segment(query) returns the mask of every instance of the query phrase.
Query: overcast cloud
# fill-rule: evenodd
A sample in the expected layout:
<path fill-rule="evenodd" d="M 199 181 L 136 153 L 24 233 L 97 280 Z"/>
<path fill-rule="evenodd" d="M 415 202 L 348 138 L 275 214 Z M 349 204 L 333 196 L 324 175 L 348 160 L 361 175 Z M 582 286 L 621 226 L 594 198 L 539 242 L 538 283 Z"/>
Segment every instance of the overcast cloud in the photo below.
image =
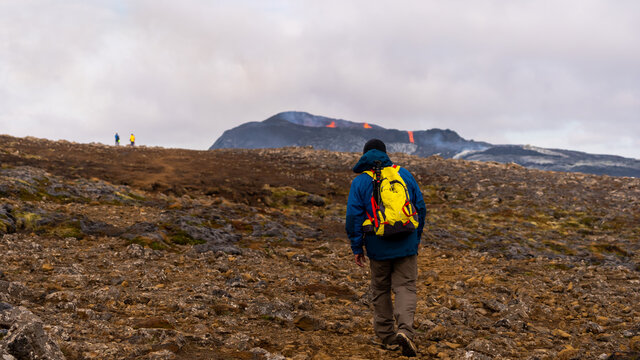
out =
<path fill-rule="evenodd" d="M 167 1 L 64 0 L 54 1 L 7 0 L 0 2 L 0 133 L 77 141 L 110 143 L 116 130 L 125 138 L 133 131 L 141 144 L 206 150 L 223 131 L 249 121 L 260 121 L 281 111 L 294 110 L 407 130 L 450 128 L 466 138 L 491 142 L 528 144 L 640 158 L 640 2 L 634 0 L 510 1 L 324 1 L 197 0 Z"/>

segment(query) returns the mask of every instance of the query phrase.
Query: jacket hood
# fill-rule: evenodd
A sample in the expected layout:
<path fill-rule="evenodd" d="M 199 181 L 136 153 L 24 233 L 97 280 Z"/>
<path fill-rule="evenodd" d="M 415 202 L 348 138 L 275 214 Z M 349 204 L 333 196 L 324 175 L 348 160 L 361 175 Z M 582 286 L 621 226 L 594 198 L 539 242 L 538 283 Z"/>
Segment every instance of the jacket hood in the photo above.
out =
<path fill-rule="evenodd" d="M 374 149 L 367 152 L 360 158 L 358 162 L 353 168 L 353 172 L 357 173 L 361 173 L 367 170 L 371 170 L 374 166 L 376 161 L 380 161 L 383 167 L 392 166 L 393 164 L 386 153 L 378 150 Z"/>

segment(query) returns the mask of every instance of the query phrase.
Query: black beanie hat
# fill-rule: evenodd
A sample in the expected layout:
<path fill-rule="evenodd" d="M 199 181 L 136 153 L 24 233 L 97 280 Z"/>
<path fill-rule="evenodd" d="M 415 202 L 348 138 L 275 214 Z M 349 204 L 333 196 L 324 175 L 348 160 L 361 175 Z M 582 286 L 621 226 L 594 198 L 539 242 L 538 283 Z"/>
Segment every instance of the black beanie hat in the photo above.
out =
<path fill-rule="evenodd" d="M 383 141 L 374 138 L 366 142 L 363 149 L 363 154 L 367 153 L 370 150 L 375 149 L 383 152 L 386 153 L 386 147 Z"/>

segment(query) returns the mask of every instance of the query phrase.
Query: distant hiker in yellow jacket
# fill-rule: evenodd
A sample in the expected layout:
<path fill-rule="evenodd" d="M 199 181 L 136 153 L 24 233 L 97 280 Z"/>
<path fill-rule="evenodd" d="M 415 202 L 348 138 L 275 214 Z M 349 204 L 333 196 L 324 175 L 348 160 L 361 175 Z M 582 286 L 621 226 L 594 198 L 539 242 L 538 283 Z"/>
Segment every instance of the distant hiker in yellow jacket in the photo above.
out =
<path fill-rule="evenodd" d="M 135 137 L 133 133 L 131 133 L 130 138 L 130 144 L 131 146 L 135 146 Z"/>

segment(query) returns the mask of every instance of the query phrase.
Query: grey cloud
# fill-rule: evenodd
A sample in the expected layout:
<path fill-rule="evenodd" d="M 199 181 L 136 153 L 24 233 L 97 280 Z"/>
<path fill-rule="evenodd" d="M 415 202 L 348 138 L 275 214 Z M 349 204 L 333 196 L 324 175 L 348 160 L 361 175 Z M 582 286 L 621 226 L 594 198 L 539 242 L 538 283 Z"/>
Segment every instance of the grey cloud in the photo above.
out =
<path fill-rule="evenodd" d="M 382 2 L 356 1 L 188 1 L 70 1 L 63 5 L 38 1 L 4 2 L 0 5 L 0 95 L 0 126 L 13 134 L 110 143 L 113 131 L 135 132 L 144 144 L 205 149 L 226 129 L 248 121 L 257 121 L 283 110 L 298 110 L 401 129 L 451 128 L 468 138 L 499 143 L 520 142 L 620 154 L 639 158 L 640 115 L 640 3 L 629 1 L 434 1 Z"/>

